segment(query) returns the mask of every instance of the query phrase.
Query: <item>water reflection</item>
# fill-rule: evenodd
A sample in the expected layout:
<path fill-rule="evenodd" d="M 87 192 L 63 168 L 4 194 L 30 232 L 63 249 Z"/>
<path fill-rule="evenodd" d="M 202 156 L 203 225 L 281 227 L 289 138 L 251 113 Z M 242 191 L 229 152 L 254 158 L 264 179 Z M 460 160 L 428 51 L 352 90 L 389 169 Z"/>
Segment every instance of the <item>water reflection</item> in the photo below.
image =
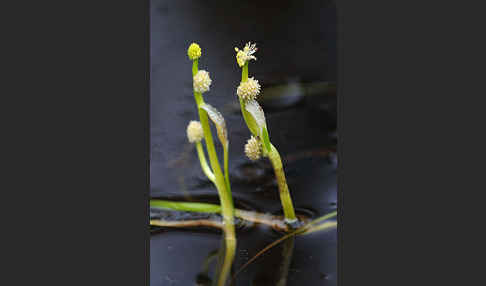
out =
<path fill-rule="evenodd" d="M 209 286 L 212 284 L 212 280 L 210 277 L 210 267 L 213 262 L 218 258 L 219 250 L 220 249 L 216 249 L 216 250 L 211 251 L 203 262 L 201 272 L 197 274 L 196 279 L 196 285 L 199 286 Z"/>
<path fill-rule="evenodd" d="M 287 276 L 288 276 L 293 254 L 295 241 L 295 237 L 291 237 L 282 243 L 281 251 L 281 255 L 275 260 L 276 270 L 269 271 L 268 269 L 262 269 L 258 272 L 253 280 L 252 279 L 251 285 L 256 286 L 267 286 L 272 285 L 279 286 L 283 286 L 287 285 Z M 211 251 L 204 260 L 201 268 L 201 272 L 197 273 L 195 280 L 197 286 L 206 286 L 215 285 L 219 271 L 218 269 L 221 265 L 220 260 L 224 255 L 224 247 Z M 236 285 L 234 278 L 233 280 L 229 281 L 229 285 L 234 286 Z M 215 273 L 215 277 L 211 278 L 211 273 Z M 243 252 L 243 256 L 248 255 L 244 250 Z M 213 265 L 213 271 L 211 271 L 211 265 Z M 235 273 L 233 270 L 232 272 L 233 276 Z"/>
<path fill-rule="evenodd" d="M 175 1 L 151 0 L 151 72 L 150 76 L 151 110 L 151 197 L 218 203 L 216 191 L 201 172 L 193 146 L 188 144 L 184 131 L 188 121 L 198 118 L 194 105 L 190 67 L 186 54 L 187 46 L 191 41 L 198 41 L 205 50 L 201 65 L 207 67 L 215 79 L 207 100 L 221 111 L 227 122 L 230 144 L 230 174 L 235 204 L 242 208 L 277 215 L 281 210 L 278 194 L 271 170 L 264 162 L 254 166 L 243 156 L 242 150 L 249 133 L 242 119 L 235 91 L 241 75 L 234 61 L 234 46 L 240 46 L 247 41 L 255 41 L 261 48 L 252 72 L 263 86 L 260 102 L 266 113 L 271 139 L 282 155 L 296 209 L 310 209 L 317 217 L 336 209 L 336 160 L 327 160 L 336 149 L 336 77 L 335 8 L 333 2 L 325 0 L 295 1 Z M 216 281 L 217 258 L 211 258 L 209 263 L 204 263 L 221 245 L 219 230 L 194 228 L 186 229 L 151 228 L 150 261 L 150 283 L 154 286 L 179 285 L 210 285 Z M 335 232 L 297 239 L 292 247 L 282 245 L 271 250 L 237 277 L 235 285 L 308 285 L 336 285 L 335 276 L 336 251 Z M 234 265 L 235 271 L 261 249 L 282 235 L 268 227 L 254 225 L 237 229 L 238 246 Z M 162 214 L 150 214 L 156 217 Z"/>

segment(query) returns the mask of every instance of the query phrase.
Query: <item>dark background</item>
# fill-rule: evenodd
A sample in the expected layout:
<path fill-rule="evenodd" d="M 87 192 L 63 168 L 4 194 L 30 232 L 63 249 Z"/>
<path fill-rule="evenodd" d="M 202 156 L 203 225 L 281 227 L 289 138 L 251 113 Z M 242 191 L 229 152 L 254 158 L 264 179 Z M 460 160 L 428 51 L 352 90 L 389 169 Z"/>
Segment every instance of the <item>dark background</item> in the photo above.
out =
<path fill-rule="evenodd" d="M 212 81 L 211 90 L 204 94 L 205 100 L 219 110 L 225 119 L 230 141 L 229 170 L 235 204 L 240 207 L 249 207 L 265 213 L 276 213 L 280 211 L 278 192 L 273 181 L 273 170 L 265 165 L 266 159 L 254 164 L 244 156 L 244 145 L 250 134 L 243 120 L 236 95 L 236 89 L 241 79 L 241 68 L 236 64 L 234 47 L 242 48 L 249 41 L 258 43 L 257 60 L 250 63 L 249 76 L 254 76 L 262 86 L 260 101 L 264 109 L 272 143 L 277 147 L 284 162 L 287 179 L 295 207 L 312 213 L 315 217 L 324 215 L 336 209 L 337 200 L 336 155 L 337 100 L 336 91 L 337 69 L 337 27 L 336 8 L 333 1 L 155 1 L 151 2 L 150 33 L 151 45 L 150 116 L 151 153 L 150 162 L 150 197 L 169 199 L 218 202 L 214 188 L 201 172 L 194 146 L 188 143 L 185 130 L 189 121 L 198 119 L 192 88 L 192 63 L 187 57 L 187 49 L 191 42 L 199 43 L 203 51 L 198 67 L 209 71 Z M 220 233 L 181 232 L 175 228 L 151 235 L 150 285 L 188 285 L 193 283 L 204 259 L 209 252 L 219 247 Z M 297 240 L 288 278 L 288 285 L 337 285 L 336 262 L 336 229 L 328 233 Z M 237 233 L 238 243 L 235 261 L 235 271 L 260 250 L 281 236 L 255 227 Z M 281 247 L 276 247 L 239 276 L 238 285 L 273 285 L 275 278 L 271 277 L 280 259 Z M 275 101 L 264 100 L 268 90 L 282 87 L 282 92 L 276 92 L 282 99 Z M 305 87 L 316 84 L 326 85 L 311 92 Z M 313 152 L 318 155 L 305 155 Z"/>
<path fill-rule="evenodd" d="M 168 193 L 176 191 L 168 186 L 178 186 L 177 177 L 178 169 L 166 162 L 178 160 L 184 149 L 190 148 L 185 133 L 187 123 L 198 118 L 192 91 L 191 64 L 187 57 L 187 48 L 193 40 L 201 45 L 203 52 L 199 68 L 209 70 L 213 82 L 210 93 L 206 94 L 206 100 L 224 115 L 232 138 L 230 152 L 235 155 L 241 154 L 248 135 L 238 109 L 232 108 L 236 99 L 235 91 L 241 78 L 241 70 L 236 64 L 234 47 L 243 47 L 247 41 L 256 42 L 260 49 L 255 56 L 260 59 L 250 65 L 250 75 L 259 80 L 262 87 L 297 82 L 336 82 L 337 61 L 336 15 L 335 4 L 331 1 L 308 1 L 304 4 L 300 1 L 161 1 L 153 0 L 151 4 L 150 16 L 151 26 L 151 48 L 150 52 L 151 72 L 150 89 L 151 175 L 151 195 L 156 196 L 162 192 Z M 278 145 L 280 151 L 285 153 L 291 148 L 298 149 L 300 142 L 308 139 L 301 136 L 307 132 L 316 134 L 324 132 L 318 126 L 327 122 L 299 122 L 292 122 L 292 114 L 271 114 L 267 112 L 270 130 L 274 132 L 273 140 L 286 141 Z M 184 167 L 184 172 L 200 173 L 197 156 L 190 156 L 191 163 Z M 278 129 L 282 129 L 292 137 L 279 136 Z M 330 124 L 337 124 L 335 116 Z"/>
<path fill-rule="evenodd" d="M 149 46 L 149 1 L 85 1 L 78 3 L 32 2 L 5 3 L 3 43 L 5 79 L 2 83 L 5 104 L 3 137 L 5 174 L 3 178 L 2 258 L 6 266 L 2 276 L 3 284 L 30 285 L 42 283 L 52 285 L 148 285 L 149 253 L 148 208 L 149 180 Z M 478 102 L 484 93 L 482 71 L 484 64 L 483 9 L 464 3 L 421 1 L 396 2 L 384 1 L 338 1 L 338 63 L 339 99 L 338 126 L 340 131 L 339 150 L 339 281 L 340 285 L 484 284 L 480 260 L 483 251 L 481 191 L 484 187 L 480 164 L 484 155 L 482 103 Z M 346 223 L 344 223 L 344 192 L 346 197 Z"/>

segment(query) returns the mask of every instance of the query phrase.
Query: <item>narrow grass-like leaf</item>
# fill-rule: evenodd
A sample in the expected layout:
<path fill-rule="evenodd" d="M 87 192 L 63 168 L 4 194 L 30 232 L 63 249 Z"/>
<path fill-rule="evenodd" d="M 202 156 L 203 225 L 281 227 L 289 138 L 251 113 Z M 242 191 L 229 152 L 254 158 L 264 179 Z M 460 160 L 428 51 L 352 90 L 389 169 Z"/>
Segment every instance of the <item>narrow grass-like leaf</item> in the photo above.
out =
<path fill-rule="evenodd" d="M 337 222 L 336 221 L 332 221 L 330 222 L 325 222 L 321 224 L 319 224 L 315 226 L 310 227 L 309 229 L 302 233 L 300 234 L 306 235 L 314 232 L 323 230 L 337 226 Z"/>
<path fill-rule="evenodd" d="M 191 202 L 175 202 L 164 200 L 151 199 L 149 203 L 150 207 L 157 208 L 182 211 L 202 212 L 205 213 L 221 213 L 221 206 L 217 205 L 205 203 Z"/>

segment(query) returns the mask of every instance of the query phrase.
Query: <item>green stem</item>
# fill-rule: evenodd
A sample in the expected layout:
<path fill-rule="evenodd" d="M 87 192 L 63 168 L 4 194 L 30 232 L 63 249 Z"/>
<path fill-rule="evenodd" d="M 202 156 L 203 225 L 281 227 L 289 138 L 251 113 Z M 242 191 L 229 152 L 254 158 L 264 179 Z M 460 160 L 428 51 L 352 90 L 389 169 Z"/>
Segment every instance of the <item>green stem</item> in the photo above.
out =
<path fill-rule="evenodd" d="M 284 212 L 285 217 L 287 222 L 293 222 L 297 220 L 294 209 L 290 195 L 284 172 L 283 167 L 280 156 L 276 148 L 271 143 L 271 150 L 267 154 L 268 158 L 269 158 L 274 169 L 275 174 L 277 181 L 279 190 L 280 198 Z"/>
<path fill-rule="evenodd" d="M 195 59 L 193 62 L 192 71 L 193 77 L 197 74 L 198 70 L 198 59 Z"/>
<path fill-rule="evenodd" d="M 242 78 L 241 82 L 244 82 L 248 80 L 248 60 L 244 65 L 242 69 Z"/>
<path fill-rule="evenodd" d="M 199 159 L 202 169 L 204 173 L 208 178 L 210 180 L 214 183 L 215 181 L 215 177 L 208 164 L 206 160 L 206 157 L 203 149 L 202 144 L 199 140 L 199 142 L 196 142 L 196 147 Z"/>
<path fill-rule="evenodd" d="M 224 286 L 230 271 L 236 248 L 236 243 L 234 221 L 234 212 L 232 196 L 227 187 L 218 159 L 215 149 L 212 135 L 207 114 L 205 110 L 198 107 L 205 102 L 204 101 L 201 93 L 195 92 L 194 93 L 201 124 L 203 129 L 207 152 L 208 152 L 210 164 L 215 176 L 215 180 L 214 183 L 217 189 L 222 209 L 224 231 L 224 235 L 226 243 L 226 251 L 225 258 L 218 282 L 218 285 Z M 193 76 L 195 76 L 198 71 L 198 60 L 194 60 L 192 70 Z"/>
<path fill-rule="evenodd" d="M 256 137 L 258 136 L 258 131 L 256 127 L 256 123 L 254 122 L 253 118 L 246 109 L 246 104 L 244 100 L 240 97 L 237 98 L 239 98 L 240 108 L 245 122 L 251 133 Z M 248 62 L 246 62 L 243 67 L 242 70 L 242 78 L 241 82 L 244 82 L 248 80 Z"/>
<path fill-rule="evenodd" d="M 264 150 L 264 155 L 268 156 L 273 166 L 276 177 L 278 184 L 279 191 L 281 203 L 284 211 L 284 215 L 287 222 L 293 222 L 297 220 L 287 184 L 283 167 L 280 156 L 276 148 L 271 144 L 269 153 Z M 254 135 L 258 136 L 257 130 L 252 130 L 251 126 L 254 124 L 250 124 L 252 116 L 246 111 L 245 106 L 245 102 L 239 97 L 240 106 L 242 113 L 244 119 L 247 126 Z M 248 81 L 248 62 L 246 62 L 242 69 L 242 82 Z"/>
<path fill-rule="evenodd" d="M 224 149 L 224 171 L 226 186 L 229 193 L 231 194 L 231 188 L 229 178 L 229 165 L 228 167 L 229 161 L 228 163 L 229 159 L 228 148 L 229 148 L 228 144 Z"/>

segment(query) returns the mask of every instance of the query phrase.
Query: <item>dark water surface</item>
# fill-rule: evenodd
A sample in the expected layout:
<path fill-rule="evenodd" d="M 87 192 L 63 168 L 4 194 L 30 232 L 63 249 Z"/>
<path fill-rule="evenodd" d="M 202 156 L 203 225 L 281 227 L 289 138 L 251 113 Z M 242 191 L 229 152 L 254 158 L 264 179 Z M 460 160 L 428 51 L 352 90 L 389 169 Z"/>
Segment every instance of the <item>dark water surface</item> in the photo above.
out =
<path fill-rule="evenodd" d="M 258 60 L 250 63 L 249 75 L 255 77 L 263 87 L 260 103 L 264 107 L 271 140 L 281 154 L 295 207 L 318 218 L 336 209 L 337 190 L 336 125 L 336 14 L 334 2 L 328 1 L 155 1 L 151 2 L 151 187 L 151 197 L 169 199 L 218 202 L 216 190 L 202 173 L 194 146 L 187 142 L 185 130 L 189 120 L 198 120 L 192 89 L 191 64 L 186 53 L 188 45 L 194 41 L 200 44 L 202 51 L 199 68 L 208 70 L 213 81 L 210 92 L 204 94 L 206 102 L 217 108 L 225 118 L 229 134 L 230 177 L 235 204 L 242 208 L 277 214 L 281 211 L 277 187 L 270 164 L 266 159 L 253 163 L 244 156 L 243 147 L 250 135 L 240 113 L 236 92 L 241 76 L 241 69 L 236 65 L 234 47 L 243 47 L 246 41 L 256 42 L 259 49 L 256 55 Z M 295 238 L 292 251 L 285 242 L 270 250 L 238 275 L 235 285 L 277 285 L 284 253 L 292 255 L 285 285 L 336 285 L 336 229 Z M 151 228 L 150 261 L 150 285 L 199 285 L 214 274 L 214 260 L 210 265 L 208 273 L 203 273 L 205 259 L 220 247 L 221 232 L 209 229 L 195 229 Z M 242 227 L 237 232 L 238 243 L 234 267 L 236 271 L 261 249 L 283 235 L 264 226 Z M 216 147 L 222 162 L 222 147 L 216 142 Z"/>

